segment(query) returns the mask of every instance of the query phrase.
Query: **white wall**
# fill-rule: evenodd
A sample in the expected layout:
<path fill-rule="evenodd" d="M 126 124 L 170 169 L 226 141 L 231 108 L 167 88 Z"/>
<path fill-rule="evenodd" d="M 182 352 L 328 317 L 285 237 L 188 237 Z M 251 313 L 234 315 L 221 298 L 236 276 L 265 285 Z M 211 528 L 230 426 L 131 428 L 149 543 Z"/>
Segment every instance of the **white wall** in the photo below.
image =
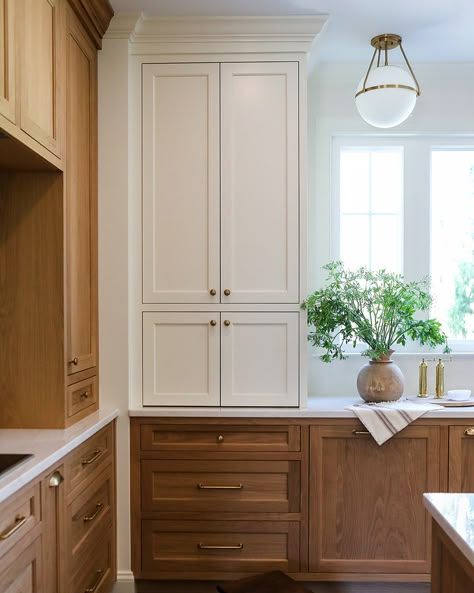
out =
<path fill-rule="evenodd" d="M 309 113 L 309 210 L 308 219 L 309 277 L 308 285 L 310 292 L 320 286 L 324 279 L 321 266 L 333 259 L 330 249 L 331 241 L 331 188 L 330 179 L 331 157 L 331 142 L 333 136 L 366 133 L 374 135 L 391 133 L 454 134 L 474 134 L 474 64 L 426 64 L 413 66 L 422 91 L 414 111 L 410 118 L 392 131 L 383 130 L 379 132 L 361 119 L 356 110 L 354 96 L 356 87 L 369 64 L 319 64 L 311 74 L 308 87 Z M 308 372 L 309 376 L 308 395 L 351 395 L 355 393 L 355 381 L 358 369 L 367 361 L 358 354 L 352 354 L 348 360 L 327 364 L 323 363 L 309 350 Z M 445 365 L 445 384 L 447 389 L 461 387 L 474 388 L 474 355 L 452 355 L 453 360 Z M 404 373 L 406 382 L 406 393 L 418 393 L 418 366 L 421 361 L 421 355 L 399 353 L 392 356 Z M 429 383 L 434 384 L 434 362 L 429 362 Z"/>

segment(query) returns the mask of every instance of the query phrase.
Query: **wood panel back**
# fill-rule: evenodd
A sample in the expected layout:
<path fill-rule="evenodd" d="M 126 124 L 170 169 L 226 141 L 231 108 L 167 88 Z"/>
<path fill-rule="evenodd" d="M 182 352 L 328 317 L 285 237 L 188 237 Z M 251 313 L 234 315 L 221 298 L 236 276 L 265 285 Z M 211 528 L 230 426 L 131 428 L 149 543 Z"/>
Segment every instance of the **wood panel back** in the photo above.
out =
<path fill-rule="evenodd" d="M 2 338 L 0 342 L 0 426 L 11 428 L 63 428 L 65 416 L 64 317 L 63 206 L 63 182 L 61 173 L 14 173 L 0 172 L 0 334 Z"/>

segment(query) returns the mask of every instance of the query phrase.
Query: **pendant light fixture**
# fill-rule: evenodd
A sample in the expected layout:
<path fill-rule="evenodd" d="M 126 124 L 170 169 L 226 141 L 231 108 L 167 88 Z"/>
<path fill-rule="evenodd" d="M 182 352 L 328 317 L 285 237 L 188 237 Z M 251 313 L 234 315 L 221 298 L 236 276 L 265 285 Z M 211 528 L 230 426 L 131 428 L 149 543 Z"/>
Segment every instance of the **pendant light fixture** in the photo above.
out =
<path fill-rule="evenodd" d="M 420 94 L 420 88 L 416 78 L 407 58 L 402 46 L 402 39 L 399 35 L 391 34 L 382 34 L 375 37 L 370 41 L 375 50 L 366 74 L 359 83 L 355 97 L 357 110 L 361 116 L 367 123 L 380 128 L 388 128 L 396 126 L 406 120 L 413 111 L 417 98 Z M 388 65 L 388 51 L 399 47 L 409 71 L 401 67 Z M 377 65 L 373 68 L 374 61 L 377 55 Z M 382 51 L 384 55 L 382 65 Z"/>

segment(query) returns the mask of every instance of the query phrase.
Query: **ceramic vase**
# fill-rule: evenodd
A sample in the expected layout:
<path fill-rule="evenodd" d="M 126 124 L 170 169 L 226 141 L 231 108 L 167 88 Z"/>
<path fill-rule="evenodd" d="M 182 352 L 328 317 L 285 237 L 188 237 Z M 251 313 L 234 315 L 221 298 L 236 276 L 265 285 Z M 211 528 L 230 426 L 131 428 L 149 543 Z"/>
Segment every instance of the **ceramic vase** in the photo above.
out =
<path fill-rule="evenodd" d="M 402 396 L 404 389 L 404 378 L 400 368 L 389 358 L 394 351 L 389 351 L 388 355 L 375 359 L 370 360 L 367 364 L 363 366 L 359 372 L 357 379 L 357 386 L 358 392 L 362 399 L 368 402 L 375 402 L 396 401 Z"/>

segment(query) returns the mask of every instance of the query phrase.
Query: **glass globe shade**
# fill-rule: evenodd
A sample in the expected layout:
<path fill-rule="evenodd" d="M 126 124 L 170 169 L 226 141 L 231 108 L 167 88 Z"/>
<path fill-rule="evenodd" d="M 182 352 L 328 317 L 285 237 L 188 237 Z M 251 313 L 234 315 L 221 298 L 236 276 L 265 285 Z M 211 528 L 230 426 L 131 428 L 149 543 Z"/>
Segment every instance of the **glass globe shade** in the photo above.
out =
<path fill-rule="evenodd" d="M 416 91 L 400 88 L 383 88 L 362 93 L 356 97 L 356 106 L 359 113 L 366 122 L 376 127 L 383 128 L 388 128 L 396 126 L 406 120 L 413 111 L 417 99 Z M 371 70 L 365 85 L 366 88 L 388 84 L 406 85 L 414 89 L 415 85 L 413 78 L 406 70 L 395 66 L 380 66 Z M 357 92 L 362 91 L 365 75 L 357 87 Z"/>

